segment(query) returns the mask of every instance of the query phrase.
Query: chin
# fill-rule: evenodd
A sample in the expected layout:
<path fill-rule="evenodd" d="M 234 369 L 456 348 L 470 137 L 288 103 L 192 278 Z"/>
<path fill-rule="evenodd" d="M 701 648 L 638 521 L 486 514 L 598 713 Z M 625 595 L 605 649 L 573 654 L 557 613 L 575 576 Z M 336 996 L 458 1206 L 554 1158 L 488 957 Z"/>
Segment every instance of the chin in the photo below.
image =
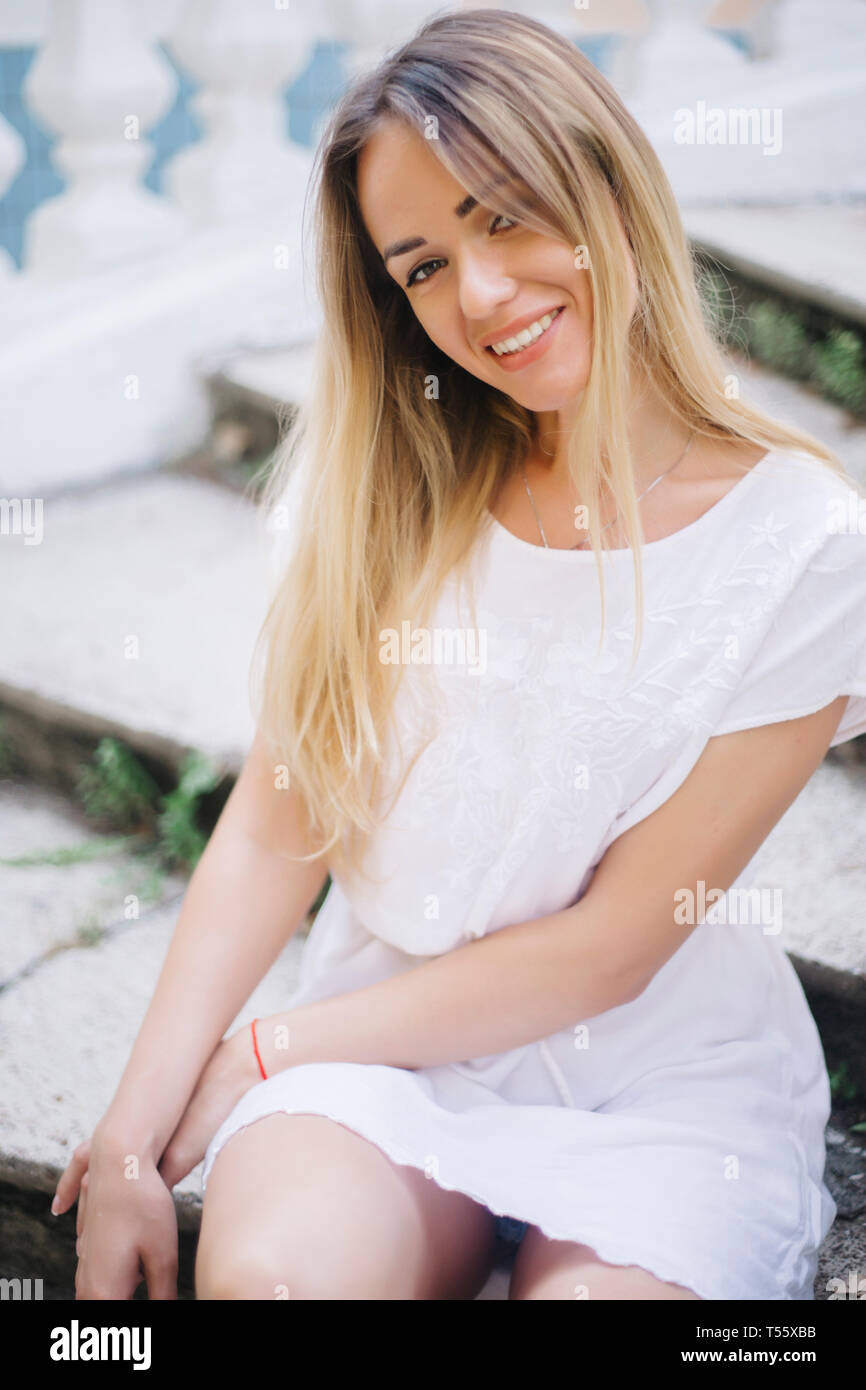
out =
<path fill-rule="evenodd" d="M 514 389 L 509 390 L 507 385 L 499 388 L 518 404 L 535 413 L 560 412 L 573 408 L 585 389 L 589 375 L 588 371 L 584 373 L 569 373 L 566 381 L 562 379 L 563 373 L 551 373 L 551 381 L 536 382 L 531 386 L 527 382 L 522 390 L 519 383 L 514 382 Z"/>

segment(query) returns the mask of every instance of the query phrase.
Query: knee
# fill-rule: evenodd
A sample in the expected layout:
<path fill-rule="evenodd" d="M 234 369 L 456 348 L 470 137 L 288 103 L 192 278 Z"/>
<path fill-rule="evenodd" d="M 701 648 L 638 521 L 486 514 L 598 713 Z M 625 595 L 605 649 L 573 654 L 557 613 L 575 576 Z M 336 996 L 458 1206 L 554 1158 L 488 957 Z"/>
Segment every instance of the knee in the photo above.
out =
<path fill-rule="evenodd" d="M 285 1273 L 269 1260 L 257 1253 L 237 1248 L 214 1257 L 196 1259 L 194 1274 L 195 1297 L 199 1300 L 279 1300 L 291 1297 Z"/>
<path fill-rule="evenodd" d="M 194 1280 L 196 1298 L 202 1300 L 314 1301 L 408 1299 L 419 1297 L 418 1281 L 399 1252 L 381 1248 L 360 1251 L 352 1242 L 337 1242 L 323 1238 L 314 1244 L 292 1243 L 290 1252 L 277 1252 L 264 1243 L 251 1244 L 234 1241 L 230 1249 L 207 1253 L 196 1259 Z"/>

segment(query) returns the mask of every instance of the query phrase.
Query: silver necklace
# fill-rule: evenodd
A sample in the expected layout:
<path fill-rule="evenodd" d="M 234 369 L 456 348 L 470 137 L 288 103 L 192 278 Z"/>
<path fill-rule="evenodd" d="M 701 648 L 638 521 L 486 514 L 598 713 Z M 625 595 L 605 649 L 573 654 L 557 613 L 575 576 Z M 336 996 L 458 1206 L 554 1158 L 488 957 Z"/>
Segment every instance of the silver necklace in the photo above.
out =
<path fill-rule="evenodd" d="M 688 452 L 696 434 L 692 432 L 682 453 L 671 467 L 656 477 L 646 490 L 636 499 L 639 503 L 663 478 L 674 471 L 684 459 Z M 550 548 L 543 529 L 536 505 L 526 476 L 525 467 L 521 463 L 521 469 L 524 483 L 537 523 L 544 546 Z M 580 541 L 575 546 L 567 548 L 576 549 L 585 548 L 586 541 Z M 608 523 L 600 529 L 602 533 L 615 523 L 616 517 L 613 521 Z"/>

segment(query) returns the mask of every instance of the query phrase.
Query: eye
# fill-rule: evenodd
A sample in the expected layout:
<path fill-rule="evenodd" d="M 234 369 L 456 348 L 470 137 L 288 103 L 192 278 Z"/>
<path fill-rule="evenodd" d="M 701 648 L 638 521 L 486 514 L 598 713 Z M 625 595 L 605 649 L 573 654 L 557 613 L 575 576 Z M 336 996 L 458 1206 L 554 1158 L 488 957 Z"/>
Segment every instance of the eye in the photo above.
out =
<path fill-rule="evenodd" d="M 431 266 L 435 267 L 443 263 L 441 259 L 435 260 L 429 260 L 412 270 L 407 278 L 406 285 L 407 288 L 411 287 L 416 283 L 422 283 L 427 279 L 431 277 L 427 275 L 421 276 L 421 272 Z"/>
<path fill-rule="evenodd" d="M 421 272 L 432 266 L 434 268 L 444 263 L 441 257 L 423 262 L 412 270 L 407 278 L 406 287 L 411 287 L 417 283 L 423 283 L 432 276 L 435 270 L 430 274 L 421 276 Z M 513 219 L 504 214 L 496 214 L 491 220 L 489 231 L 495 223 L 503 220 L 510 223 L 510 227 L 505 227 L 506 231 L 519 224 Z"/>

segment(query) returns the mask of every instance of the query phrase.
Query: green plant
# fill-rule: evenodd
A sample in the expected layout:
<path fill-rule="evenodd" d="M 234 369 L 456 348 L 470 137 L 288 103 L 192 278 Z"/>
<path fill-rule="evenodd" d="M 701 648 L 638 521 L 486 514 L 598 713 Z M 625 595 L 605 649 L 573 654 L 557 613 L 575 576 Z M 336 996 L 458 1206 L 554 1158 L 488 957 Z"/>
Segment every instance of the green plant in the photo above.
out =
<path fill-rule="evenodd" d="M 805 381 L 817 392 L 861 417 L 866 417 L 866 335 L 857 324 L 844 328 L 831 310 L 768 290 L 765 286 L 723 268 L 713 258 L 697 254 L 695 264 L 704 313 L 717 339 L 729 349 L 751 357 L 793 380 Z"/>
<path fill-rule="evenodd" d="M 195 866 L 205 847 L 206 837 L 196 824 L 196 812 L 200 798 L 218 785 L 221 775 L 199 752 L 193 751 L 185 758 L 177 788 L 162 798 L 162 808 L 158 817 L 158 831 L 164 859 L 170 865 Z"/>
<path fill-rule="evenodd" d="M 812 368 L 812 348 L 805 329 L 795 313 L 781 309 L 769 301 L 761 301 L 752 307 L 746 320 L 749 345 L 756 356 L 784 374 L 795 379 L 808 379 Z"/>
<path fill-rule="evenodd" d="M 154 780 L 130 750 L 116 739 L 106 737 L 100 740 L 95 752 L 92 767 L 85 768 L 76 785 L 76 790 L 88 818 L 95 823 L 109 825 L 114 829 L 136 831 L 153 828 L 160 791 Z"/>
<path fill-rule="evenodd" d="M 847 1061 L 843 1059 L 835 1070 L 828 1073 L 832 1100 L 837 1104 L 847 1104 L 857 1099 L 859 1093 L 857 1085 L 851 1077 Z"/>
<path fill-rule="evenodd" d="M 854 333 L 836 328 L 831 330 L 826 339 L 814 348 L 814 374 L 816 383 L 830 395 L 852 410 L 862 408 L 866 402 L 866 365 L 864 359 L 862 343 Z"/>
<path fill-rule="evenodd" d="M 115 739 L 101 739 L 94 755 L 94 765 L 83 772 L 77 784 L 77 791 L 87 815 L 92 821 L 134 831 L 152 844 L 151 883 L 161 868 L 193 868 L 204 849 L 207 837 L 195 822 L 200 799 L 218 785 L 222 775 L 195 749 L 187 755 L 181 768 L 178 785 L 164 795 L 155 781 L 130 750 Z M 70 852 L 81 857 L 83 850 Z"/>
<path fill-rule="evenodd" d="M 0 859 L 0 863 L 10 867 L 27 867 L 41 865 L 63 866 L 102 858 L 113 852 L 128 848 L 133 837 L 127 836 L 120 836 L 99 840 L 85 841 L 78 845 L 50 851 L 49 850 L 7 858 Z"/>

